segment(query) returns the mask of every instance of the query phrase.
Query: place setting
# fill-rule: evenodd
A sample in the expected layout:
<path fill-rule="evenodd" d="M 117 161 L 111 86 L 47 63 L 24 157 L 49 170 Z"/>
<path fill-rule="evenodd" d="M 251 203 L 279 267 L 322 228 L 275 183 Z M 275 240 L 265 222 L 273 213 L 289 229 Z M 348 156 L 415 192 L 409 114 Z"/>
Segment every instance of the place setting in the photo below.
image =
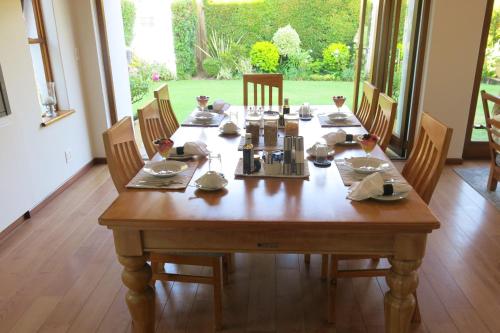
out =
<path fill-rule="evenodd" d="M 218 127 L 226 116 L 227 116 L 226 112 L 230 108 L 230 104 L 220 100 L 215 101 L 212 105 L 208 105 L 209 96 L 200 95 L 196 97 L 197 104 L 198 104 L 196 108 L 182 124 L 182 126 L 201 127 Z"/>
<path fill-rule="evenodd" d="M 332 112 L 319 114 L 318 117 L 321 127 L 360 127 L 361 124 L 354 114 L 345 107 L 344 106 L 347 97 L 341 96 L 333 96 L 332 99 L 336 107 L 336 111 Z"/>

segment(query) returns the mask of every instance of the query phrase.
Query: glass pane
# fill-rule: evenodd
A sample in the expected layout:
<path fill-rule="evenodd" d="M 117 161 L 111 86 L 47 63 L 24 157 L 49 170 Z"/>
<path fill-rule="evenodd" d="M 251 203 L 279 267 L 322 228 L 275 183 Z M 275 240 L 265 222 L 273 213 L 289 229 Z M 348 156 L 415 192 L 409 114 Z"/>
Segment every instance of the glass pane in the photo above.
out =
<path fill-rule="evenodd" d="M 378 14 L 379 4 L 379 0 L 367 0 L 365 16 L 365 24 L 362 28 L 364 32 L 363 45 L 362 44 L 363 51 L 361 65 L 361 74 L 359 83 L 358 106 L 359 107 L 363 93 L 363 82 L 371 79 L 371 73 L 374 47 L 376 35 L 376 27 Z"/>
<path fill-rule="evenodd" d="M 35 17 L 32 2 L 32 0 L 23 0 L 23 15 L 24 15 L 27 32 L 27 37 L 30 38 L 34 38 L 34 39 L 38 38 L 38 34 L 37 30 Z"/>
<path fill-rule="evenodd" d="M 30 44 L 30 53 L 31 53 L 37 86 L 39 92 L 45 92 L 41 89 L 46 89 L 46 84 L 47 80 L 45 74 L 44 65 L 40 45 L 38 44 Z"/>
<path fill-rule="evenodd" d="M 401 129 L 402 117 L 406 103 L 403 99 L 405 90 L 407 89 L 406 85 L 407 83 L 408 75 L 411 75 L 411 70 L 409 70 L 411 40 L 412 34 L 414 12 L 417 0 L 402 0 L 399 24 L 398 28 L 398 38 L 396 42 L 396 50 L 394 72 L 392 87 L 392 96 L 398 103 L 398 108 L 393 133 L 399 137 L 401 133 Z"/>
<path fill-rule="evenodd" d="M 490 27 L 482 74 L 482 79 L 479 91 L 484 90 L 493 95 L 500 95 L 500 0 L 495 0 L 493 12 Z M 474 122 L 475 127 L 482 125 L 485 126 L 485 121 L 483 107 L 480 94 L 478 97 Z M 471 140 L 474 141 L 488 141 L 487 133 L 485 129 L 473 128 Z"/>

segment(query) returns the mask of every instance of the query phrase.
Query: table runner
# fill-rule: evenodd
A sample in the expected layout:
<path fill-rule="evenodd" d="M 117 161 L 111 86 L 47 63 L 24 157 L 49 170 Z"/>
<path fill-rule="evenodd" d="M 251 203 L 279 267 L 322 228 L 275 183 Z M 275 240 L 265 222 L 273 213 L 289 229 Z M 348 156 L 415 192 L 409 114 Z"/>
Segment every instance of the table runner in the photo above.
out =
<path fill-rule="evenodd" d="M 346 164 L 344 159 L 335 159 L 335 163 L 338 169 L 341 176 L 343 182 L 345 186 L 349 186 L 356 182 L 363 180 L 363 179 L 370 174 L 362 174 L 357 172 L 353 170 Z M 400 174 L 396 168 L 392 166 L 391 169 L 381 173 L 385 181 L 393 179 L 397 181 L 407 183 L 405 179 Z"/>
<path fill-rule="evenodd" d="M 141 169 L 133 179 L 127 184 L 126 188 L 154 189 L 176 190 L 185 189 L 190 182 L 199 163 L 195 161 L 190 161 L 185 163 L 189 164 L 188 165 L 188 169 L 179 174 L 172 177 L 161 178 L 153 176 L 145 172 Z"/>

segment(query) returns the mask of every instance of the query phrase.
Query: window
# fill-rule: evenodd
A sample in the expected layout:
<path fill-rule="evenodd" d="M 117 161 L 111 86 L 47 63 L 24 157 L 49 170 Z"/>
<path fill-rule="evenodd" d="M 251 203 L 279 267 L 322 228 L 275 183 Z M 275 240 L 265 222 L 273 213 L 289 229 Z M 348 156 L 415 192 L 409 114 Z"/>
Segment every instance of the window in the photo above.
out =
<path fill-rule="evenodd" d="M 6 89 L 4 80 L 3 79 L 3 75 L 1 65 L 0 68 L 0 118 L 9 115 L 10 113 L 9 103 L 8 102 Z"/>
<path fill-rule="evenodd" d="M 25 21 L 28 34 L 28 41 L 32 58 L 37 86 L 40 92 L 45 92 L 47 84 L 45 83 L 54 81 L 49 54 L 41 4 L 41 0 L 21 0 L 22 4 Z"/>

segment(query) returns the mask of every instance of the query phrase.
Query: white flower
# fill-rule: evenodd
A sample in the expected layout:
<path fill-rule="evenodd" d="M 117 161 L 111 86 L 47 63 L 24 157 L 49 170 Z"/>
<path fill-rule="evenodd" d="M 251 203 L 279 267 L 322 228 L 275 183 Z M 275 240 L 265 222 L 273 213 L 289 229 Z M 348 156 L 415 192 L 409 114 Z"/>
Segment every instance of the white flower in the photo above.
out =
<path fill-rule="evenodd" d="M 284 56 L 288 56 L 295 55 L 300 52 L 300 46 L 301 42 L 298 33 L 289 25 L 278 29 L 274 35 L 272 39 L 273 42 L 277 47 L 280 55 Z"/>

